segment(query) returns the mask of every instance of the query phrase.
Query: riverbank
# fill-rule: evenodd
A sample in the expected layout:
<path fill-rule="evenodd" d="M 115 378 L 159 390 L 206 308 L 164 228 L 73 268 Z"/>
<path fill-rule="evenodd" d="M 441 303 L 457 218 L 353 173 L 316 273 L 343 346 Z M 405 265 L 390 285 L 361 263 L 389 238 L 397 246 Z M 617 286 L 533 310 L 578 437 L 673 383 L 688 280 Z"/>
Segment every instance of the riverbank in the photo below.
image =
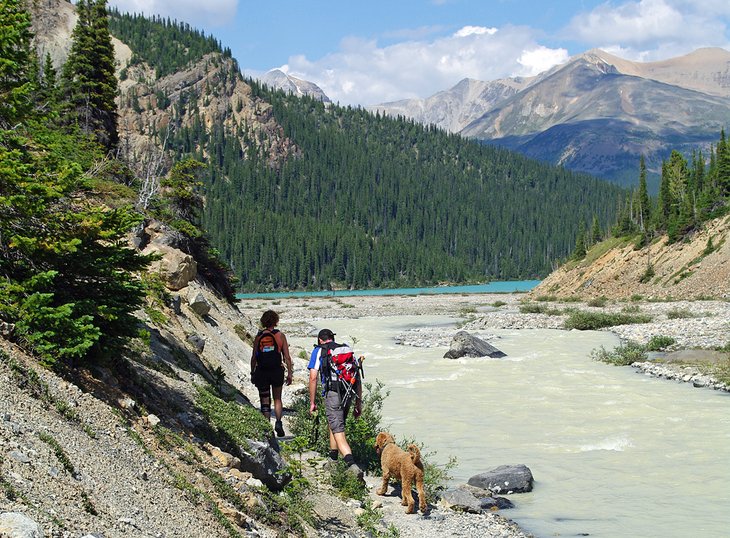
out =
<path fill-rule="evenodd" d="M 483 333 L 493 329 L 562 329 L 571 311 L 578 310 L 594 313 L 625 313 L 648 316 L 651 320 L 646 323 L 619 325 L 602 329 L 616 334 L 624 341 L 646 344 L 652 337 L 663 336 L 675 341 L 662 353 L 652 354 L 650 362 L 634 364 L 637 370 L 648 375 L 713 388 L 729 389 L 726 381 L 730 360 L 730 301 L 716 300 L 676 301 L 562 301 L 531 297 L 523 293 L 475 294 L 396 296 L 319 297 L 281 299 L 248 299 L 241 301 L 239 308 L 255 319 L 262 311 L 270 308 L 280 313 L 282 330 L 295 336 L 313 336 L 329 319 L 421 315 L 443 315 L 455 318 L 464 330 Z M 453 329 L 430 328 L 424 329 L 414 328 L 399 336 L 401 343 L 425 347 L 448 346 L 454 333 Z M 310 350 L 295 350 L 294 356 L 300 352 Z"/>

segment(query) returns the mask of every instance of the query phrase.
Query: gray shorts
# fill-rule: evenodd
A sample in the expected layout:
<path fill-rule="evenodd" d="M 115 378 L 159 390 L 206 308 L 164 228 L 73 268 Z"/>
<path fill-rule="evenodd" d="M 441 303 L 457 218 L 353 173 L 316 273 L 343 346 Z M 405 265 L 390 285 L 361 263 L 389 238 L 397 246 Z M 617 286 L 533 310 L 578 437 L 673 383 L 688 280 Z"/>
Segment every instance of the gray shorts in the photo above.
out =
<path fill-rule="evenodd" d="M 326 415 L 329 427 L 332 433 L 341 433 L 345 431 L 345 422 L 351 401 L 347 404 L 349 405 L 345 408 L 342 406 L 339 395 L 335 390 L 327 391 L 324 397 Z"/>

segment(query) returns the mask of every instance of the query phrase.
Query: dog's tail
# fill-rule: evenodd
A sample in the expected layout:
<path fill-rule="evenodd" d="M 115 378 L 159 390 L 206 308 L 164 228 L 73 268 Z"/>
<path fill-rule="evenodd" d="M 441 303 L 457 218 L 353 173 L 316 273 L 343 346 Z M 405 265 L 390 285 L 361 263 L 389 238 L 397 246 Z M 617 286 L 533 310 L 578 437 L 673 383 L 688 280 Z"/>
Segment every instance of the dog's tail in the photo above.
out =
<path fill-rule="evenodd" d="M 408 452 L 413 463 L 417 466 L 421 464 L 421 454 L 419 448 L 414 444 L 410 444 L 407 448 L 407 452 Z"/>

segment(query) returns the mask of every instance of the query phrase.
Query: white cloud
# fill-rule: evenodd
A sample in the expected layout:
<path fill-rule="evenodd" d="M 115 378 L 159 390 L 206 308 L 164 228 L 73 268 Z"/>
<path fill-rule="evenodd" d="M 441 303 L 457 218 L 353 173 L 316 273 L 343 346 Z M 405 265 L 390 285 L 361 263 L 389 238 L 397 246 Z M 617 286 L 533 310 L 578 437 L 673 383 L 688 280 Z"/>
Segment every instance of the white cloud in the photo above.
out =
<path fill-rule="evenodd" d="M 219 26 L 229 23 L 235 16 L 239 0 L 207 0 L 203 2 L 196 0 L 110 0 L 109 5 L 118 9 L 123 12 L 142 13 L 148 16 L 157 15 L 188 23 L 192 26 L 198 28 L 202 26 Z"/>
<path fill-rule="evenodd" d="M 349 38 L 342 41 L 338 51 L 313 61 L 303 56 L 292 56 L 285 67 L 290 74 L 317 83 L 330 98 L 343 104 L 369 105 L 412 97 L 426 97 L 452 86 L 465 77 L 488 80 L 512 76 L 529 76 L 566 60 L 567 52 L 563 49 L 550 49 L 536 43 L 532 30 L 526 27 L 508 26 L 499 29 L 472 26 L 463 28 L 452 35 L 428 41 L 420 40 L 408 41 L 384 47 L 379 46 L 377 41 Z"/>
<path fill-rule="evenodd" d="M 497 32 L 497 28 L 489 28 L 477 26 L 465 26 L 454 34 L 454 37 L 466 37 L 470 35 L 483 35 L 485 34 L 492 35 Z"/>
<path fill-rule="evenodd" d="M 728 33 L 728 17 L 730 13 L 730 3 L 726 0 L 634 0 L 614 5 L 608 1 L 589 12 L 576 15 L 565 30 L 564 36 L 584 43 L 591 47 L 599 47 L 623 57 L 643 61 L 658 60 L 687 53 L 699 47 L 710 46 L 728 47 L 730 40 Z"/>

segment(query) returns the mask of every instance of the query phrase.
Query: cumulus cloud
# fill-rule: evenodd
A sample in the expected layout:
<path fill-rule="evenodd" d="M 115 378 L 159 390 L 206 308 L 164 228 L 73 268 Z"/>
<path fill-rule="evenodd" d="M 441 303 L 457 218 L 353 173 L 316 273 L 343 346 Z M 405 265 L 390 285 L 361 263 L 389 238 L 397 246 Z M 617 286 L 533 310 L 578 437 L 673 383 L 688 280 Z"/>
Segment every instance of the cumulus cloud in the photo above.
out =
<path fill-rule="evenodd" d="M 230 22 L 236 14 L 238 0 L 207 0 L 203 2 L 196 0 L 109 0 L 109 6 L 118 8 L 121 12 L 142 13 L 147 16 L 158 15 L 180 21 L 184 21 L 195 27 L 206 26 L 220 26 Z"/>
<path fill-rule="evenodd" d="M 452 86 L 465 77 L 488 80 L 513 76 L 529 76 L 566 60 L 569 54 L 563 49 L 551 49 L 537 44 L 533 31 L 527 27 L 507 26 L 498 29 L 474 26 L 467 26 L 450 35 L 427 41 L 417 39 L 383 47 L 374 40 L 349 38 L 342 41 L 338 51 L 315 60 L 300 55 L 291 57 L 283 69 L 294 76 L 316 82 L 330 98 L 343 104 L 357 104 L 368 105 L 407 98 L 428 96 Z"/>
<path fill-rule="evenodd" d="M 577 14 L 565 30 L 564 36 L 586 44 L 590 47 L 598 47 L 627 58 L 645 61 L 661 59 L 686 53 L 699 47 L 710 46 L 728 47 L 730 40 L 728 36 L 728 18 L 730 14 L 730 2 L 714 0 L 634 0 L 616 4 L 607 1 L 589 12 Z"/>

